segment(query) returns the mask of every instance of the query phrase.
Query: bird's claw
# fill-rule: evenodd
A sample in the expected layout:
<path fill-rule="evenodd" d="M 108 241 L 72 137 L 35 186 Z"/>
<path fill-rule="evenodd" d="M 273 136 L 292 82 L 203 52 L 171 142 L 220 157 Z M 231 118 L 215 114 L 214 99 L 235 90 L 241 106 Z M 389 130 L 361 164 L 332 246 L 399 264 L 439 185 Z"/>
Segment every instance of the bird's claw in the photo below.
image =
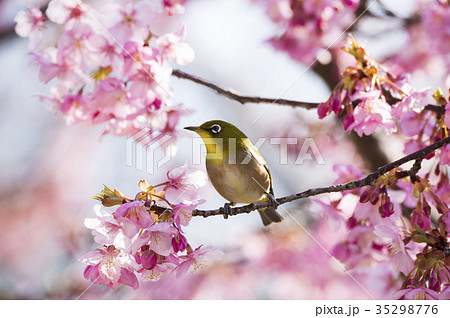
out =
<path fill-rule="evenodd" d="M 276 209 L 279 205 L 279 204 L 274 197 L 274 196 L 269 194 L 268 197 L 268 206 L 271 207 L 272 207 Z"/>
<path fill-rule="evenodd" d="M 231 204 L 229 203 L 225 203 L 223 208 L 224 210 L 224 219 L 228 219 L 228 217 L 231 213 Z"/>

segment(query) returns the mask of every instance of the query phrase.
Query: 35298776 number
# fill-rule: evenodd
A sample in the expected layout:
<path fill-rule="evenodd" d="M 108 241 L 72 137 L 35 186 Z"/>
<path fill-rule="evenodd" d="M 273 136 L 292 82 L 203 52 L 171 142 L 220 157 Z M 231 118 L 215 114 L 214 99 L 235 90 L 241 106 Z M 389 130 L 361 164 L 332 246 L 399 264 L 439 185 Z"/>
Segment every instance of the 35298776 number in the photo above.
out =
<path fill-rule="evenodd" d="M 438 305 L 423 305 L 419 304 L 415 305 L 414 304 L 408 305 L 395 305 L 387 304 L 385 305 L 376 305 L 376 314 L 388 314 L 392 315 L 399 314 L 399 315 L 406 314 L 438 314 Z"/>

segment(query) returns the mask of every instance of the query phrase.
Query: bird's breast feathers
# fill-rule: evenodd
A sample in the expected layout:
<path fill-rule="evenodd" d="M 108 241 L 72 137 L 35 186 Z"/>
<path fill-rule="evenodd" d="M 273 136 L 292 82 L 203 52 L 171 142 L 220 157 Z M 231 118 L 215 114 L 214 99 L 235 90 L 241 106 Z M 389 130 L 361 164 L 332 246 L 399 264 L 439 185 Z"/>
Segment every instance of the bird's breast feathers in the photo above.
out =
<path fill-rule="evenodd" d="M 221 160 L 206 160 L 206 166 L 211 182 L 219 194 L 232 203 L 249 203 L 256 202 L 265 198 L 271 187 L 271 178 L 264 165 L 265 161 L 256 149 L 256 153 L 249 148 L 243 151 L 236 152 L 235 156 L 231 155 L 226 157 Z"/>

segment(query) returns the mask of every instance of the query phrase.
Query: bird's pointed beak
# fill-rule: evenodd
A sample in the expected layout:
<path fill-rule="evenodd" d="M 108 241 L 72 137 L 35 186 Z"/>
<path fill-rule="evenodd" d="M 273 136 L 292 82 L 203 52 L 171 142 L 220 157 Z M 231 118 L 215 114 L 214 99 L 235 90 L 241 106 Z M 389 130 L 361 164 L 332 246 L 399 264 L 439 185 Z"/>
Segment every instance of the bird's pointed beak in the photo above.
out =
<path fill-rule="evenodd" d="M 196 132 L 201 131 L 201 128 L 200 127 L 192 126 L 187 126 L 189 127 L 184 127 L 184 129 L 189 130 Z"/>

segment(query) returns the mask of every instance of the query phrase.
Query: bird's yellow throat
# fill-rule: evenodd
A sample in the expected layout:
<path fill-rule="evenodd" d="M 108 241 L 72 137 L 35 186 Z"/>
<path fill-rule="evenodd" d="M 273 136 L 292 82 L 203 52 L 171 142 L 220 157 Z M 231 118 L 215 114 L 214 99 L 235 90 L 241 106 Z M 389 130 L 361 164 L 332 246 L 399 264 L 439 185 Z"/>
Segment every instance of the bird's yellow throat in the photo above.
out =
<path fill-rule="evenodd" d="M 208 132 L 202 131 L 196 131 L 202 138 L 206 148 L 207 152 L 206 158 L 209 160 L 222 160 L 228 156 L 229 152 L 229 151 L 228 147 L 224 147 L 224 142 L 223 138 L 216 137 L 212 137 Z"/>

